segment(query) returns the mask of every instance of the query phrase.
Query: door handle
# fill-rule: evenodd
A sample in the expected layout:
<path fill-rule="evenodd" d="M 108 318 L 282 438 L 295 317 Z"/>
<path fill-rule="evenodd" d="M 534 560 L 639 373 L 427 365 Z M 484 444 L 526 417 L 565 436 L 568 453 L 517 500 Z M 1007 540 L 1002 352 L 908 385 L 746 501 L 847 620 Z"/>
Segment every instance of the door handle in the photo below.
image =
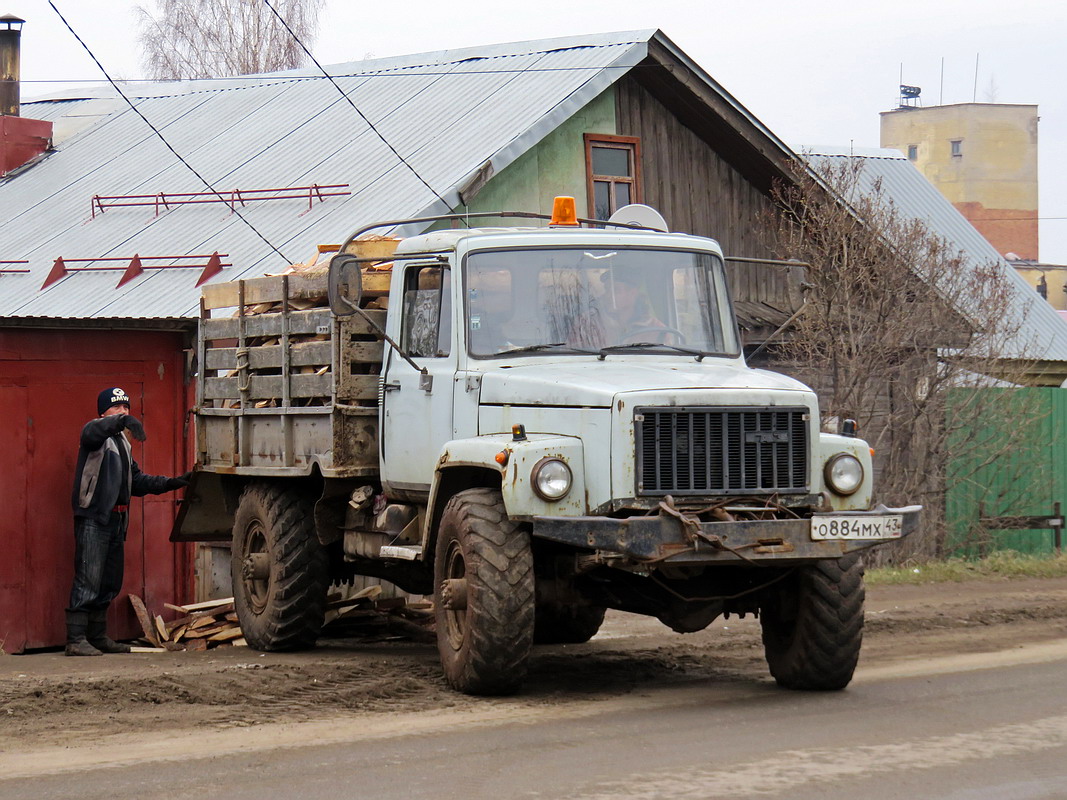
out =
<path fill-rule="evenodd" d="M 387 383 L 383 384 L 383 391 L 387 392 L 390 391 L 395 391 L 401 389 L 401 384 L 398 382 L 394 383 Z"/>

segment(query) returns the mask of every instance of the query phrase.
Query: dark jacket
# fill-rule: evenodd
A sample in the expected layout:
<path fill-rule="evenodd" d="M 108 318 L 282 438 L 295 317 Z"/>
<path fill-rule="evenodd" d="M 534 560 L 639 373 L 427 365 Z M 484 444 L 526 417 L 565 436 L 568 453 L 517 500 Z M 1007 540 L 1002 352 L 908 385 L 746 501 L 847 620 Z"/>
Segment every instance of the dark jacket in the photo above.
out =
<path fill-rule="evenodd" d="M 165 476 L 156 476 L 143 473 L 133 459 L 130 446 L 124 434 L 127 415 L 119 414 L 93 419 L 83 427 L 72 495 L 72 505 L 75 516 L 91 518 L 102 524 L 107 522 L 111 511 L 115 506 L 127 504 L 131 496 L 142 496 L 148 494 L 161 494 L 171 489 L 171 479 Z"/>

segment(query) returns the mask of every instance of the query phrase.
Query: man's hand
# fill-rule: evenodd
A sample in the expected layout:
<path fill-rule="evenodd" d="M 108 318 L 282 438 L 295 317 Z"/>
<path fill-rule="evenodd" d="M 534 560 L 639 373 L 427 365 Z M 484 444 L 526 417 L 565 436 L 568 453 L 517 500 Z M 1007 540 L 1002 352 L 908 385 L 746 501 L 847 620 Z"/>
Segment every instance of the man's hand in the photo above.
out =
<path fill-rule="evenodd" d="M 168 479 L 166 485 L 167 490 L 174 490 L 188 486 L 193 471 L 189 471 L 180 476 L 173 477 Z"/>
<path fill-rule="evenodd" d="M 142 423 L 137 418 L 130 415 L 126 415 L 124 424 L 126 429 L 130 431 L 132 436 L 137 440 L 143 442 L 147 439 Z"/>

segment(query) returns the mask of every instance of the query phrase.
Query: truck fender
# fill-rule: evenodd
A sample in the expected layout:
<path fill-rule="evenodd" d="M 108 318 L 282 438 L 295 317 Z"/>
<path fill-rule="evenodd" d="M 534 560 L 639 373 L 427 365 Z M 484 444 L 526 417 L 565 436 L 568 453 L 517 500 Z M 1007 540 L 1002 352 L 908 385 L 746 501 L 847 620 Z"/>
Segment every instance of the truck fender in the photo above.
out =
<path fill-rule="evenodd" d="M 534 515 L 580 515 L 588 513 L 582 440 L 576 437 L 539 434 L 530 434 L 521 439 L 515 439 L 512 434 L 494 434 L 447 442 L 437 461 L 422 538 L 424 553 L 432 553 L 438 521 L 449 499 L 458 492 L 471 488 L 500 488 L 509 518 L 529 521 Z M 571 471 L 573 485 L 566 496 L 554 502 L 544 500 L 532 489 L 531 478 L 534 468 L 546 458 L 556 458 L 567 464 Z M 501 453 L 504 464 L 496 460 Z"/>

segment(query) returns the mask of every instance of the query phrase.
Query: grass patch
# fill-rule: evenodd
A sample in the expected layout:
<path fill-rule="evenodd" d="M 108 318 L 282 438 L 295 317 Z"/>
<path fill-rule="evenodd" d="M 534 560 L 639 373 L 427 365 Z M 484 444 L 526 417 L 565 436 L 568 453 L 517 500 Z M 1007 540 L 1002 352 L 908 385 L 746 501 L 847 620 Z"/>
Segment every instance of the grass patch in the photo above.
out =
<path fill-rule="evenodd" d="M 872 569 L 866 571 L 866 584 L 876 585 L 920 584 L 942 582 L 956 582 L 980 579 L 1015 578 L 1046 578 L 1067 576 L 1067 553 L 1056 556 L 1038 556 L 1021 554 L 1015 551 L 1006 550 L 996 552 L 983 559 L 970 559 L 956 558 Z"/>

